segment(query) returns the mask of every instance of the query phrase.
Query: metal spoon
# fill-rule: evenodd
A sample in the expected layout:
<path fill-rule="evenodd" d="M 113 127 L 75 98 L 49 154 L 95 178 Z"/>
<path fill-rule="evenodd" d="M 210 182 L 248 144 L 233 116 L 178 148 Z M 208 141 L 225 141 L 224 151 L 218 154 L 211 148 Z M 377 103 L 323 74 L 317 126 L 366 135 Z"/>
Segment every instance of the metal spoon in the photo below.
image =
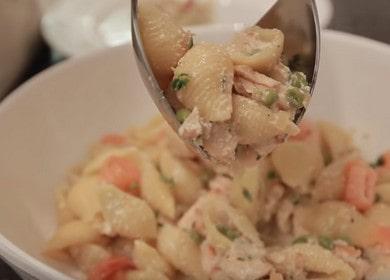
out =
<path fill-rule="evenodd" d="M 255 24 L 264 28 L 276 28 L 280 30 L 284 33 L 285 37 L 284 58 L 285 57 L 291 70 L 305 73 L 311 87 L 310 95 L 314 94 L 313 93 L 317 77 L 320 57 L 320 27 L 318 13 L 315 0 L 278 0 L 274 6 Z M 175 113 L 164 94 L 157 81 L 152 71 L 143 47 L 142 39 L 138 24 L 138 0 L 131 0 L 131 14 L 132 42 L 141 76 L 149 93 L 160 112 L 173 129 L 177 132 L 181 124 L 177 119 Z M 193 142 L 189 142 L 190 146 L 204 158 L 208 159 L 208 155 L 202 147 Z M 299 109 L 295 115 L 294 122 L 298 123 L 305 113 L 305 109 Z"/>

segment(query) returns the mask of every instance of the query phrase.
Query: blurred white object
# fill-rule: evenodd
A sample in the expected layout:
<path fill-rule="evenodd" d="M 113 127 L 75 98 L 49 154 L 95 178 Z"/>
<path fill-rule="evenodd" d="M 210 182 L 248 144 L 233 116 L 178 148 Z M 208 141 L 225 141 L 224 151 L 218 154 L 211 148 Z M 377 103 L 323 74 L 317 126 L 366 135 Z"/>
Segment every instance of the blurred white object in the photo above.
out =
<path fill-rule="evenodd" d="M 42 29 L 44 37 L 54 50 L 65 56 L 72 56 L 87 53 L 91 51 L 119 45 L 129 42 L 131 37 L 130 24 L 130 0 L 112 0 L 108 1 L 86 0 L 56 0 L 53 5 L 49 8 L 42 21 Z M 181 23 L 188 24 L 198 23 L 217 24 L 236 24 L 237 26 L 250 25 L 257 20 L 277 1 L 275 0 L 163 0 L 157 0 L 163 3 L 167 10 L 175 11 L 175 16 Z M 333 12 L 333 7 L 330 0 L 317 0 L 321 25 L 325 28 L 330 22 Z M 187 12 L 191 7 L 181 3 L 192 3 L 193 12 Z M 196 10 L 202 11 L 203 17 L 196 16 Z M 186 13 L 186 17 L 179 16 L 180 9 Z M 54 0 L 40 0 L 44 1 L 54 1 Z M 174 4 L 166 4 L 170 1 Z M 177 2 L 181 8 L 177 8 Z"/>
<path fill-rule="evenodd" d="M 14 0 L 4 1 L 0 1 L 0 89 L 0 98 L 13 86 L 24 72 L 26 67 L 32 58 L 39 40 L 39 24 L 40 18 L 38 6 L 35 0 Z"/>

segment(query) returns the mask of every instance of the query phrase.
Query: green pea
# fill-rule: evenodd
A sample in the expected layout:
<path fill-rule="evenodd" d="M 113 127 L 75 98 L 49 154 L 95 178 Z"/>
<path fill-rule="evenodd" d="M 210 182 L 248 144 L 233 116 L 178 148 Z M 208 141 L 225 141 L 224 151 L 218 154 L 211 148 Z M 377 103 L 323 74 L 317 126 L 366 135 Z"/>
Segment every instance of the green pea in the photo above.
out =
<path fill-rule="evenodd" d="M 174 91 L 178 91 L 185 87 L 188 83 L 190 80 L 190 76 L 188 74 L 182 73 L 183 74 L 179 74 L 176 78 L 173 79 L 172 84 L 172 88 Z"/>
<path fill-rule="evenodd" d="M 179 122 L 182 123 L 185 121 L 190 114 L 191 112 L 187 109 L 179 109 L 176 113 L 176 117 Z"/>

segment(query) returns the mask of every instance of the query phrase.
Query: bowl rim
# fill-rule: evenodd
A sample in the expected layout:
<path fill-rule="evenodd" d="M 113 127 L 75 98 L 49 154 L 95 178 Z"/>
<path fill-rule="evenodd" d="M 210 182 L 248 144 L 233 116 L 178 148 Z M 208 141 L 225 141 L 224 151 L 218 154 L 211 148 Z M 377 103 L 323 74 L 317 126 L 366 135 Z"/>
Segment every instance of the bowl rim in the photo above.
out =
<path fill-rule="evenodd" d="M 67 71 L 80 64 L 86 63 L 98 57 L 105 57 L 124 49 L 129 49 L 132 56 L 132 49 L 129 44 L 123 45 L 107 49 L 99 50 L 77 57 L 71 58 L 45 70 L 35 76 L 16 89 L 0 103 L 0 115 L 11 109 L 16 102 L 26 94 L 35 94 L 30 89 L 36 85 L 44 82 L 62 73 Z M 24 272 L 28 275 L 34 278 L 41 279 L 73 280 L 72 278 L 50 266 L 35 258 L 18 247 L 0 233 L 0 257 L 2 258 L 12 266 Z M 374 52 L 378 52 L 390 56 L 390 45 L 368 38 L 343 32 L 330 30 L 324 30 L 322 34 L 324 38 L 323 42 L 343 42 L 353 45 L 364 46 L 371 49 Z"/>

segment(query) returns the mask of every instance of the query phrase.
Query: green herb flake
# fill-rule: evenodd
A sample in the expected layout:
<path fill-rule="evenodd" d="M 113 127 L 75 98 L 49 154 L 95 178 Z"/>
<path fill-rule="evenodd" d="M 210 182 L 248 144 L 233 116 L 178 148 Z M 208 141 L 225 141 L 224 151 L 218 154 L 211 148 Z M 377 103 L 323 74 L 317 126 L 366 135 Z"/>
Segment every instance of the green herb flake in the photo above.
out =
<path fill-rule="evenodd" d="M 215 175 L 215 173 L 210 169 L 204 169 L 201 174 L 200 177 L 200 179 L 205 186 Z"/>
<path fill-rule="evenodd" d="M 160 177 L 163 182 L 171 186 L 172 187 L 176 186 L 175 185 L 175 183 L 173 179 L 174 178 L 171 178 L 167 177 L 160 173 Z"/>
<path fill-rule="evenodd" d="M 133 190 L 139 189 L 140 187 L 139 183 L 137 182 L 132 182 L 130 185 L 130 189 Z"/>
<path fill-rule="evenodd" d="M 383 200 L 382 199 L 381 195 L 377 193 L 375 196 L 375 203 L 379 203 Z"/>
<path fill-rule="evenodd" d="M 304 93 L 303 93 L 297 88 L 294 87 L 289 89 L 288 88 L 286 96 L 289 103 L 289 104 L 297 109 L 299 109 L 303 107 L 303 103 L 305 98 Z"/>
<path fill-rule="evenodd" d="M 242 193 L 245 198 L 250 202 L 252 202 L 253 198 L 252 200 L 252 194 L 247 190 L 249 189 L 243 188 Z"/>
<path fill-rule="evenodd" d="M 301 236 L 297 238 L 292 242 L 293 245 L 297 244 L 301 244 L 308 243 L 309 239 L 308 236 Z"/>
<path fill-rule="evenodd" d="M 318 241 L 319 245 L 328 250 L 332 250 L 334 248 L 334 244 L 332 239 L 330 237 L 324 236 L 320 236 L 318 239 Z"/>
<path fill-rule="evenodd" d="M 188 231 L 190 238 L 198 245 L 199 245 L 203 242 L 205 238 L 198 232 L 195 230 L 193 229 Z"/>
<path fill-rule="evenodd" d="M 191 112 L 187 109 L 179 109 L 176 113 L 176 117 L 179 122 L 182 123 L 185 121 L 190 114 Z"/>
<path fill-rule="evenodd" d="M 351 238 L 348 236 L 343 236 L 339 237 L 339 239 L 351 245 L 352 243 L 353 245 Z"/>
<path fill-rule="evenodd" d="M 301 201 L 301 196 L 298 194 L 294 193 L 294 194 L 291 198 L 291 203 L 292 201 L 293 205 L 298 205 Z"/>
<path fill-rule="evenodd" d="M 191 35 L 191 38 L 188 45 L 188 49 L 191 49 L 194 45 L 193 37 Z"/>
<path fill-rule="evenodd" d="M 332 155 L 331 157 L 330 153 L 325 153 L 324 156 L 324 162 L 325 166 L 328 166 L 332 161 Z"/>
<path fill-rule="evenodd" d="M 308 86 L 308 82 L 307 81 L 306 76 L 304 73 L 300 72 L 293 72 L 290 76 L 290 83 L 292 86 L 300 89 L 304 87 Z"/>
<path fill-rule="evenodd" d="M 225 236 L 230 240 L 233 241 L 237 238 L 241 236 L 241 234 L 236 230 L 232 228 L 230 228 L 224 225 L 220 224 L 216 226 L 218 231 Z"/>
<path fill-rule="evenodd" d="M 176 77 L 173 79 L 172 84 L 172 88 L 174 91 L 178 91 L 185 87 L 187 85 L 190 80 L 190 76 L 187 74 L 183 73 L 181 74 L 180 74 Z"/>
<path fill-rule="evenodd" d="M 375 162 L 370 164 L 370 166 L 374 168 L 379 167 L 384 165 L 384 159 L 382 156 L 378 158 Z"/>
<path fill-rule="evenodd" d="M 278 173 L 277 175 L 276 171 L 272 170 L 270 170 L 267 175 L 267 177 L 269 180 L 273 180 L 278 178 Z"/>

